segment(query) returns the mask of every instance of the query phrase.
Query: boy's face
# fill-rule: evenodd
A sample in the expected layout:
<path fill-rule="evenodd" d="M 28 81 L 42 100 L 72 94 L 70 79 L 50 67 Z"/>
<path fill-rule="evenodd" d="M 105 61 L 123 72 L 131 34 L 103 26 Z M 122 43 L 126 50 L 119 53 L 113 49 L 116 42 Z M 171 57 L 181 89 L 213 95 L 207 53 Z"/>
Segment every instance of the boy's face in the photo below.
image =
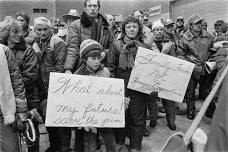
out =
<path fill-rule="evenodd" d="M 99 68 L 100 64 L 100 57 L 96 56 L 94 57 L 88 57 L 86 61 L 86 63 L 87 67 L 94 71 L 95 71 Z"/>

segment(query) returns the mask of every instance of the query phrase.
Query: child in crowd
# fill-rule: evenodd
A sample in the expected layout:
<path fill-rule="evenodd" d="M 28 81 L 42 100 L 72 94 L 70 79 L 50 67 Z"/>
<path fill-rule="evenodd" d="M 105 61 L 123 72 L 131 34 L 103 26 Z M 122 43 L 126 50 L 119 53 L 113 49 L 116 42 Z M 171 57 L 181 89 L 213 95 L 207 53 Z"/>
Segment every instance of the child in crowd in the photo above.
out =
<path fill-rule="evenodd" d="M 76 74 L 82 75 L 86 75 L 102 77 L 110 77 L 110 73 L 109 70 L 100 63 L 101 54 L 102 50 L 102 46 L 97 42 L 93 40 L 89 39 L 87 39 L 82 42 L 80 46 L 80 57 L 82 61 L 81 65 L 75 73 Z M 82 129 L 77 129 L 75 133 L 75 141 L 76 141 L 75 145 L 75 149 L 81 151 L 86 151 L 84 152 L 91 151 L 95 151 L 98 149 L 97 134 L 99 133 L 102 137 L 104 141 L 105 147 L 107 152 L 114 152 L 116 143 L 115 140 L 113 133 L 112 128 L 99 128 L 99 129 L 92 127 L 85 127 Z"/>

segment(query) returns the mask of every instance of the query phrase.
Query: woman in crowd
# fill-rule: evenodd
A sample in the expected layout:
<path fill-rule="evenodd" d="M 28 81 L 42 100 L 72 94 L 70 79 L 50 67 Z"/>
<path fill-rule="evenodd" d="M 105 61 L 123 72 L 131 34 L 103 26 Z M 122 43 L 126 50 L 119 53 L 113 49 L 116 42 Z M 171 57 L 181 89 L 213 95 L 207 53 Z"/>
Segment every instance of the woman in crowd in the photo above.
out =
<path fill-rule="evenodd" d="M 24 83 L 23 84 L 21 73 L 18 66 L 14 60 L 14 56 L 12 51 L 6 46 L 2 44 L 4 35 L 5 37 L 5 32 L 3 32 L 7 23 L 4 21 L 0 30 L 0 71 L 1 69 L 0 76 L 0 151 L 7 152 L 19 152 L 20 150 L 18 134 L 17 132 L 21 132 L 26 128 L 22 122 L 26 120 L 27 105 L 27 101 L 25 96 L 25 92 Z"/>
<path fill-rule="evenodd" d="M 38 94 L 37 82 L 38 80 L 38 63 L 37 56 L 35 52 L 32 48 L 32 47 L 27 44 L 23 36 L 23 29 L 19 22 L 14 19 L 10 19 L 12 20 L 7 21 L 1 29 L 1 33 L 0 42 L 1 43 L 9 47 L 12 51 L 12 55 L 15 57 L 11 59 L 11 62 L 15 62 L 19 66 L 19 70 L 21 71 L 22 78 L 25 88 L 26 97 L 28 102 L 27 105 L 29 110 L 35 109 L 39 109 L 40 99 L 39 101 Z M 34 145 L 30 147 L 29 148 L 29 152 L 39 152 L 39 132 L 38 127 L 39 123 L 38 122 L 34 120 L 34 124 L 36 129 L 37 139 Z"/>
<path fill-rule="evenodd" d="M 143 34 L 142 30 L 142 26 L 138 19 L 133 17 L 129 17 L 124 20 L 122 27 L 122 35 L 120 39 L 114 42 L 111 46 L 107 56 L 108 56 L 107 61 L 107 66 L 111 73 L 111 77 L 124 79 L 125 85 L 125 96 L 130 98 L 130 102 L 128 110 L 126 110 L 126 127 L 123 129 L 114 129 L 114 132 L 116 140 L 117 146 L 119 149 L 123 149 L 125 141 L 126 133 L 126 128 L 129 132 L 130 138 L 130 146 L 131 152 L 138 151 L 141 149 L 141 145 L 144 132 L 145 125 L 146 105 L 146 101 L 147 95 L 143 93 L 129 89 L 127 89 L 127 86 L 134 63 L 135 58 L 137 53 L 138 47 L 146 47 L 142 39 Z"/>

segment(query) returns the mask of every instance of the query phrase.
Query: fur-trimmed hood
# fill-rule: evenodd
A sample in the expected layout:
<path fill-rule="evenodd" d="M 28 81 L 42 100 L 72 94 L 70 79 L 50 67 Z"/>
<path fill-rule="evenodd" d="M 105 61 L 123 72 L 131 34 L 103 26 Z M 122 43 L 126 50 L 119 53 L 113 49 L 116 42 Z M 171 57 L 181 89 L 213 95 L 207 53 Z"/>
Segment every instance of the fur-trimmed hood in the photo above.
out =
<path fill-rule="evenodd" d="M 87 28 L 92 26 L 92 23 L 90 18 L 86 13 L 84 10 L 81 16 L 80 21 L 80 22 L 83 26 Z M 98 18 L 101 18 L 104 26 L 109 27 L 109 25 L 106 19 L 99 13 L 98 16 Z"/>

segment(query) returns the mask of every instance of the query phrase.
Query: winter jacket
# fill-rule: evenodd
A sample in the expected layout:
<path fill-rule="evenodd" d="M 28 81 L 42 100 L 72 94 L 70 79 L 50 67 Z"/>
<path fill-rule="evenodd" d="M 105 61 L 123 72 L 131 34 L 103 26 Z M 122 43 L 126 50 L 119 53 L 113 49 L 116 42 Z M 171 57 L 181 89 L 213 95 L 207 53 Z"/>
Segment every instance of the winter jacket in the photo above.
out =
<path fill-rule="evenodd" d="M 13 53 L 15 56 L 15 60 L 17 63 L 21 72 L 22 77 L 24 84 L 26 92 L 26 96 L 28 103 L 38 104 L 39 100 L 38 95 L 38 86 L 37 88 L 38 80 L 38 61 L 37 56 L 35 52 L 31 46 L 27 44 L 23 43 L 19 44 L 20 46 L 21 44 L 20 48 L 12 48 Z M 24 47 L 23 49 L 21 48 Z"/>
<path fill-rule="evenodd" d="M 72 70 L 72 71 L 76 70 L 80 63 L 79 60 L 79 55 L 80 45 L 83 40 L 88 39 L 92 39 L 92 33 L 91 28 L 92 30 L 92 24 L 89 20 L 85 12 L 83 12 L 80 19 L 77 20 L 73 22 L 69 29 L 67 41 L 68 46 L 67 47 L 67 51 L 68 51 L 65 64 L 65 70 Z M 104 17 L 100 14 L 99 13 L 99 18 L 101 18 L 103 22 L 103 26 L 101 28 L 101 37 L 99 41 L 99 42 L 103 47 L 104 50 L 109 48 L 114 38 L 114 37 L 109 28 L 109 26 L 107 22 Z"/>
<path fill-rule="evenodd" d="M 41 54 L 39 60 L 39 78 L 40 100 L 43 100 L 47 98 L 48 89 L 49 79 L 50 72 L 56 72 L 63 73 L 64 71 L 64 65 L 66 57 L 67 51 L 65 42 L 60 38 L 54 35 L 52 35 L 43 43 L 41 45 L 40 41 L 37 41 L 38 44 L 41 50 Z"/>
<path fill-rule="evenodd" d="M 85 64 L 83 63 L 74 74 L 83 75 L 87 75 L 101 77 L 110 77 L 110 73 L 108 69 L 102 65 L 100 65 L 100 66 L 96 72 L 94 72 L 87 68 Z"/>
<path fill-rule="evenodd" d="M 169 40 L 167 37 L 164 37 L 162 41 L 161 40 L 162 50 L 160 51 L 154 41 L 151 46 L 151 48 L 152 50 L 163 53 L 168 55 L 175 56 L 176 56 L 176 46 L 175 42 L 172 42 L 170 38 Z"/>
<path fill-rule="evenodd" d="M 107 67 L 111 74 L 111 77 L 124 79 L 125 86 L 125 90 L 127 89 L 127 85 L 130 77 L 131 72 L 133 67 L 130 66 L 122 67 L 119 65 L 129 65 L 129 59 L 127 58 L 123 59 L 122 61 L 127 63 L 120 63 L 120 58 L 121 56 L 126 57 L 127 52 L 124 49 L 125 44 L 126 44 L 123 39 L 121 39 L 116 41 L 111 45 L 111 46 L 107 55 Z M 138 41 L 139 46 L 130 46 L 136 51 L 132 52 L 134 60 L 136 56 L 138 47 L 144 47 L 146 44 L 143 43 Z M 129 50 L 128 47 L 127 50 Z"/>
<path fill-rule="evenodd" d="M 26 112 L 27 110 L 27 101 L 25 95 L 25 91 L 24 84 L 22 78 L 21 72 L 16 62 L 15 61 L 15 57 L 12 51 L 12 50 L 5 46 L 1 44 L 0 45 L 1 48 L 0 51 L 4 50 L 7 60 L 9 71 L 10 76 L 13 90 L 14 91 L 14 95 L 16 100 L 16 112 Z"/>
<path fill-rule="evenodd" d="M 214 39 L 207 31 L 202 31 L 201 35 L 198 37 L 194 36 L 190 30 L 186 31 L 182 38 L 179 42 L 177 46 L 177 52 L 176 50 L 177 57 L 193 63 L 195 63 L 195 65 L 192 76 L 197 79 L 199 79 L 200 75 L 203 75 L 204 73 L 204 64 L 211 56 L 214 52 L 210 51 L 211 46 L 212 47 Z"/>

